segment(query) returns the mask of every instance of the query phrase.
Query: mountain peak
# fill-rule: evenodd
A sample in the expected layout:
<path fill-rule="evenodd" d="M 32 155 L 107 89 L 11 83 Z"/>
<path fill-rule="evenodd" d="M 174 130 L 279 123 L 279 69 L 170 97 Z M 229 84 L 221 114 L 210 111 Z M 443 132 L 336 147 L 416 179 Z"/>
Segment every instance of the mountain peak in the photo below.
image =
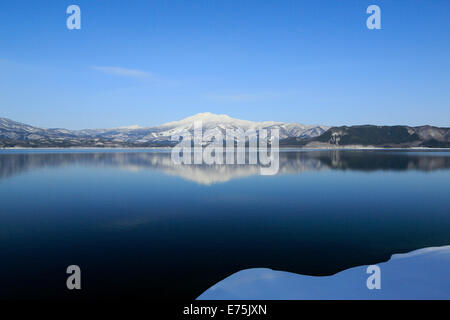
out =
<path fill-rule="evenodd" d="M 163 125 L 164 127 L 171 126 L 177 126 L 187 124 L 191 124 L 194 122 L 198 121 L 202 121 L 203 124 L 222 123 L 226 123 L 243 121 L 246 122 L 251 123 L 251 121 L 248 121 L 235 119 L 227 115 L 223 114 L 216 114 L 209 112 L 202 112 L 204 113 L 199 113 L 192 116 L 190 116 L 181 120 L 177 121 L 170 122 Z"/>
<path fill-rule="evenodd" d="M 193 121 L 191 120 L 216 121 L 230 120 L 233 119 L 229 116 L 224 114 L 216 114 L 209 112 L 202 112 L 204 113 L 199 113 L 192 116 L 186 118 L 181 121 L 188 120 Z"/>

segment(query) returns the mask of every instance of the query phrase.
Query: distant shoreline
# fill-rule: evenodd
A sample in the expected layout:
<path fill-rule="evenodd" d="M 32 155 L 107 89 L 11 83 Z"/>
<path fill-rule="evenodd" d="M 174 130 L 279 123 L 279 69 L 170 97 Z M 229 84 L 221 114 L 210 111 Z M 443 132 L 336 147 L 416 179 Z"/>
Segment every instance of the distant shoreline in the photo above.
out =
<path fill-rule="evenodd" d="M 385 147 L 363 146 L 356 146 L 322 147 L 292 147 L 284 146 L 279 148 L 280 151 L 293 150 L 401 150 L 405 151 L 412 150 L 433 150 L 450 151 L 450 148 L 442 148 L 420 147 Z M 0 151 L 5 150 L 28 150 L 26 151 L 35 150 L 101 150 L 167 150 L 167 151 L 172 149 L 172 147 L 62 147 L 35 147 L 8 147 L 4 148 L 0 148 Z"/>

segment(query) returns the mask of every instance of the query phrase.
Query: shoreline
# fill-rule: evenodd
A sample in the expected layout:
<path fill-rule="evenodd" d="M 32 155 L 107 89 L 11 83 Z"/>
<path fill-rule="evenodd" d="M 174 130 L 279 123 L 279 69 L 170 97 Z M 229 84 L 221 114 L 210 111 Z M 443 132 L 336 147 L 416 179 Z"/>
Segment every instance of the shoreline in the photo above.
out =
<path fill-rule="evenodd" d="M 435 150 L 440 151 L 450 151 L 450 148 L 442 148 L 420 147 L 386 147 L 364 146 L 340 146 L 338 147 L 324 146 L 322 147 L 279 147 L 279 151 L 293 150 L 297 151 L 304 150 L 308 151 L 309 150 L 397 150 L 401 151 L 418 150 L 424 150 L 431 151 Z M 27 151 L 38 150 L 42 151 L 49 150 L 49 151 L 56 150 L 105 150 L 111 151 L 112 150 L 170 150 L 173 148 L 171 147 L 35 147 L 37 148 L 29 147 L 7 147 L 5 148 L 0 148 L 0 152 L 5 151 L 22 150 Z"/>
<path fill-rule="evenodd" d="M 450 284 L 449 278 L 445 276 L 450 262 L 450 245 L 443 245 L 416 249 L 404 252 L 392 254 L 389 260 L 375 264 L 381 272 L 380 289 L 384 288 L 383 283 L 390 284 L 383 290 L 371 290 L 368 285 L 369 275 L 374 271 L 368 272 L 369 268 L 375 265 L 358 265 L 328 276 L 312 276 L 266 268 L 250 268 L 241 270 L 218 282 L 203 292 L 196 300 L 376 300 L 380 299 L 389 300 L 396 300 L 400 299 L 411 300 L 435 299 L 442 300 L 448 299 L 450 295 L 442 289 Z M 429 269 L 423 270 L 424 264 Z"/>

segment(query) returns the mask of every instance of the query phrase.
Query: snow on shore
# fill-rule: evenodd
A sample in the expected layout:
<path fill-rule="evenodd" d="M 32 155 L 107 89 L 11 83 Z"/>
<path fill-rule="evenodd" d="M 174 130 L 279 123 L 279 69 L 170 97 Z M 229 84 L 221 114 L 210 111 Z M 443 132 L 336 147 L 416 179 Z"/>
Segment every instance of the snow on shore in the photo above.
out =
<path fill-rule="evenodd" d="M 249 269 L 238 272 L 221 281 L 200 295 L 199 300 L 302 300 L 317 299 L 321 300 L 352 299 L 450 299 L 450 246 L 423 248 L 404 254 L 394 254 L 389 261 L 378 264 L 381 271 L 381 289 L 368 289 L 366 283 L 371 274 L 366 273 L 367 266 L 354 267 L 331 276 L 321 277 L 308 276 L 262 268 Z"/>

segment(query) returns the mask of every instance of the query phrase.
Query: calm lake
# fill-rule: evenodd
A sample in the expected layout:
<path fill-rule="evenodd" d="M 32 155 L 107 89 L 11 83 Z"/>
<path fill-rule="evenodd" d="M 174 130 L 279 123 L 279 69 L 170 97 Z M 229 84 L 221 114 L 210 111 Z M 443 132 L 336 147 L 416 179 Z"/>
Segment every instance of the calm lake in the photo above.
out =
<path fill-rule="evenodd" d="M 127 150 L 1 150 L 0 158 L 0 298 L 111 298 L 194 299 L 217 282 L 242 269 L 262 267 L 308 275 L 330 275 L 355 266 L 373 264 L 388 260 L 392 254 L 406 252 L 420 248 L 450 244 L 450 151 L 391 151 L 383 150 L 335 151 L 287 150 L 280 153 L 280 170 L 276 176 L 260 176 L 258 166 L 230 166 L 173 165 L 169 151 Z M 66 287 L 66 267 L 77 264 L 82 270 L 82 291 L 69 291 Z"/>

